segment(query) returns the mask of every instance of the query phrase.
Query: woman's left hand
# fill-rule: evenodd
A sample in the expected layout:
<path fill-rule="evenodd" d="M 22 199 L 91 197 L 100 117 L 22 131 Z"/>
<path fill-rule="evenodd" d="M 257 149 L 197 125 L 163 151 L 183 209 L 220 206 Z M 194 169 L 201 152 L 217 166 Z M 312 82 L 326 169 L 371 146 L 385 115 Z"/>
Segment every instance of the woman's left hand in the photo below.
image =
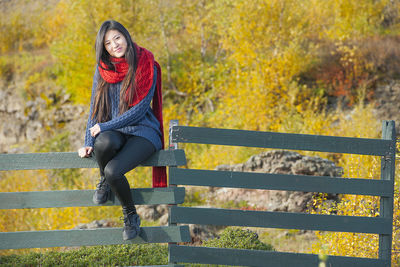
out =
<path fill-rule="evenodd" d="M 94 125 L 94 126 L 90 128 L 90 132 L 92 137 L 96 137 L 101 131 L 99 124 L 98 124 Z"/>

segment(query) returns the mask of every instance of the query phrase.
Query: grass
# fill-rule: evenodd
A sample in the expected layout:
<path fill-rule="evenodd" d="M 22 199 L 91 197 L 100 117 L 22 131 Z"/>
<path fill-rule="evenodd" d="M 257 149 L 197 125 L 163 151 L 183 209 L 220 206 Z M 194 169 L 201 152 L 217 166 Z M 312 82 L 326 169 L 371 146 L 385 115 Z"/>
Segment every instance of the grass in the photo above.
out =
<path fill-rule="evenodd" d="M 33 252 L 25 255 L 16 255 L 0 256 L 0 266 L 87 266 L 122 266 L 137 265 L 160 264 L 167 264 L 168 260 L 168 249 L 166 245 L 158 244 L 146 244 L 144 245 L 120 245 L 104 246 L 84 247 L 77 249 L 72 249 L 65 251 L 53 251 L 42 253 Z"/>
<path fill-rule="evenodd" d="M 113 266 L 160 265 L 168 263 L 168 247 L 164 244 L 145 244 L 135 245 L 115 245 L 103 246 L 83 247 L 76 249 L 67 249 L 63 251 L 33 252 L 23 255 L 14 255 L 0 256 L 0 265 L 3 266 Z M 223 230 L 219 237 L 204 242 L 203 246 L 212 247 L 245 249 L 268 250 L 273 250 L 273 246 L 260 241 L 257 234 L 254 231 L 241 229 L 236 227 L 230 227 Z M 196 264 L 191 266 L 200 266 Z"/>
<path fill-rule="evenodd" d="M 259 238 L 261 242 L 267 243 L 272 245 L 276 250 L 282 252 L 305 253 L 310 253 L 313 244 L 317 241 L 317 237 L 313 231 L 288 230 L 286 229 L 256 229 L 257 233 L 259 234 Z"/>

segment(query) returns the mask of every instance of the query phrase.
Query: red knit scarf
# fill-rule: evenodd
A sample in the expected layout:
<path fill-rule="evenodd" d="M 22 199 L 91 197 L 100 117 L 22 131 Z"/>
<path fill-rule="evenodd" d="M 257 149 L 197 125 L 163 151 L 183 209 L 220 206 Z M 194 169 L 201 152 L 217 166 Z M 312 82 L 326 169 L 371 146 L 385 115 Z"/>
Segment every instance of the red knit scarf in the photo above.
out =
<path fill-rule="evenodd" d="M 157 74 L 156 87 L 152 101 L 152 107 L 155 117 L 159 120 L 160 125 L 162 148 L 164 148 L 164 136 L 162 112 L 161 73 L 161 66 L 155 61 L 152 53 L 144 48 L 140 47 L 135 44 L 135 47 L 137 54 L 138 63 L 135 75 L 135 83 L 136 87 L 133 99 L 127 101 L 129 102 L 129 106 L 131 107 L 137 104 L 146 97 L 153 83 L 154 65 L 156 66 Z M 107 83 L 117 83 L 123 81 L 128 71 L 129 66 L 125 59 L 126 58 L 111 58 L 116 70 L 109 70 L 105 64 L 101 61 L 101 67 L 98 68 L 101 76 Z M 153 187 L 167 187 L 167 182 L 166 167 L 153 167 Z"/>

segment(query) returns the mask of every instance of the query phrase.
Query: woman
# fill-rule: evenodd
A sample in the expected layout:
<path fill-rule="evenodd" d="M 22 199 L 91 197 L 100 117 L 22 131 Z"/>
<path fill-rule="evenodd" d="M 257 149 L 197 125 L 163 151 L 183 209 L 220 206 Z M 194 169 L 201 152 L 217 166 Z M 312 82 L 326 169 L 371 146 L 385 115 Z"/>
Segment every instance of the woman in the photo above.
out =
<path fill-rule="evenodd" d="M 97 64 L 93 80 L 92 93 L 89 116 L 86 129 L 85 146 L 79 149 L 78 153 L 80 157 L 89 157 L 93 153 L 100 170 L 100 181 L 97 186 L 93 199 L 94 203 L 99 204 L 105 203 L 109 198 L 112 190 L 121 203 L 124 219 L 123 240 L 134 239 L 140 232 L 140 219 L 136 212 L 128 181 L 124 174 L 136 167 L 156 151 L 162 149 L 164 145 L 162 114 L 161 83 L 161 70 L 159 64 L 155 61 L 151 52 L 138 46 L 133 42 L 129 33 L 121 24 L 115 21 L 110 20 L 103 23 L 97 35 L 95 46 Z M 166 187 L 166 175 L 165 168 L 153 168 L 153 187 Z M 149 107 L 151 102 L 153 108 Z"/>

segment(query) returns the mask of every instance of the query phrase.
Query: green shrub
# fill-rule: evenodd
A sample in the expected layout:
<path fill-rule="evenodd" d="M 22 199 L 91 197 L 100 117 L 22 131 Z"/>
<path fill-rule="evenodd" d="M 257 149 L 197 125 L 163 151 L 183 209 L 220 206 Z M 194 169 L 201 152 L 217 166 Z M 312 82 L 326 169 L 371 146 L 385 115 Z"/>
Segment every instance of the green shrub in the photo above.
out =
<path fill-rule="evenodd" d="M 240 228 L 229 227 L 224 229 L 219 238 L 217 238 L 206 241 L 203 242 L 203 246 L 210 247 L 225 248 L 242 249 L 265 250 L 273 250 L 272 245 L 263 243 L 258 239 L 258 235 L 253 231 L 240 229 Z"/>
<path fill-rule="evenodd" d="M 77 266 L 118 266 L 141 265 L 152 265 L 167 264 L 168 260 L 168 249 L 166 245 L 156 244 L 145 244 L 143 245 L 130 245 L 83 247 L 79 249 L 61 252 L 36 253 L 32 253 L 25 255 L 18 255 L 0 256 L 0 262 L 1 266 Z"/>
<path fill-rule="evenodd" d="M 0 265 L 5 266 L 99 266 L 160 265 L 168 263 L 168 249 L 166 245 L 160 244 L 144 244 L 142 245 L 120 245 L 104 246 L 84 247 L 74 250 L 65 251 L 61 252 L 53 251 L 45 253 L 32 253 L 24 255 L 14 255 L 0 256 Z M 203 242 L 203 246 L 211 247 L 264 250 L 273 250 L 273 247 L 260 241 L 257 234 L 249 230 L 244 230 L 237 228 L 230 227 L 225 229 L 218 238 Z"/>

